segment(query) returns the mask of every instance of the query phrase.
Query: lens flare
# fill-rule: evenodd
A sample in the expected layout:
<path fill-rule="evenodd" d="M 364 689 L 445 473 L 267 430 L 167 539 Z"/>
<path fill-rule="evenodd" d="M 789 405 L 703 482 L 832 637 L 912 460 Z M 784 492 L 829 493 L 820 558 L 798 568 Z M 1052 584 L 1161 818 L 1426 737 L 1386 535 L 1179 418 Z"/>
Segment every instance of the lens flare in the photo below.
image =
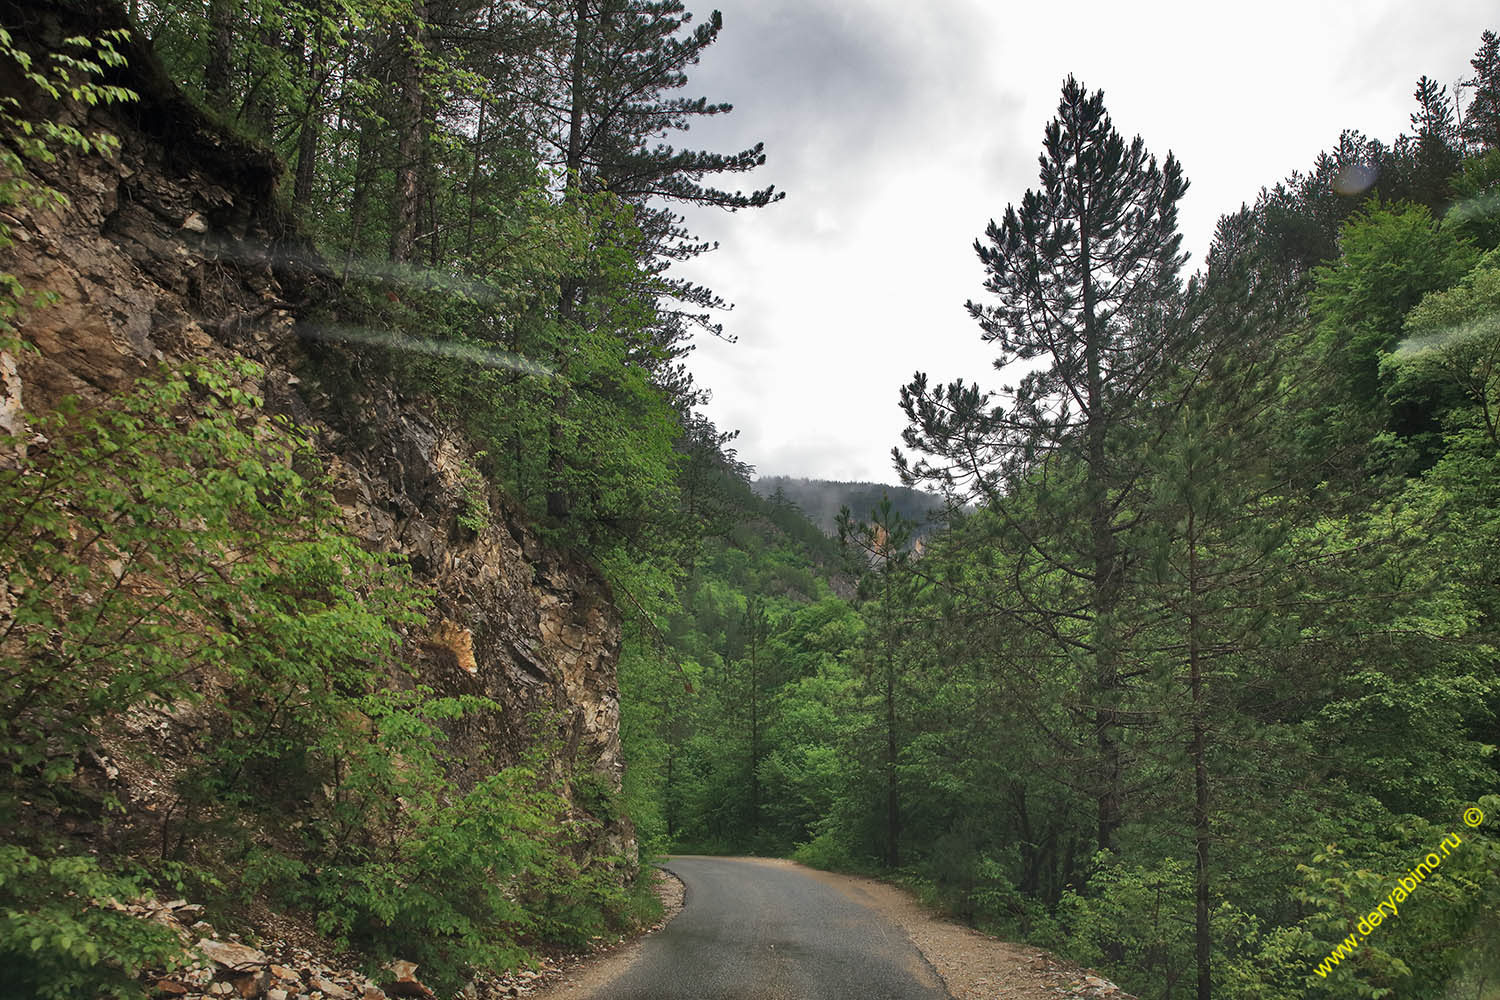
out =
<path fill-rule="evenodd" d="M 553 370 L 540 363 L 509 352 L 474 344 L 413 337 L 391 332 L 343 325 L 318 325 L 304 324 L 297 327 L 298 335 L 313 340 L 351 342 L 457 360 L 482 367 L 511 370 L 527 375 L 549 377 L 555 374 Z"/>
<path fill-rule="evenodd" d="M 1352 163 L 1341 167 L 1332 183 L 1333 191 L 1342 196 L 1351 196 L 1360 194 L 1370 189 L 1377 181 L 1378 171 L 1374 165 L 1363 163 Z"/>

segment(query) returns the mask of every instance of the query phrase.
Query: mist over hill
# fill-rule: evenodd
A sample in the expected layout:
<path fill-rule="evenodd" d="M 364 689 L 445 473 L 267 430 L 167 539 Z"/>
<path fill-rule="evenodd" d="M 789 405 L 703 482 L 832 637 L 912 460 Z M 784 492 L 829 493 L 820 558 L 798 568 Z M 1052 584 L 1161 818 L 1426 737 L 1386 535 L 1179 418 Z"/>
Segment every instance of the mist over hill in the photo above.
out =
<path fill-rule="evenodd" d="M 944 505 L 942 499 L 934 494 L 902 486 L 868 482 L 843 482 L 784 476 L 764 476 L 753 481 L 751 486 L 758 495 L 771 499 L 779 489 L 787 500 L 798 507 L 807 518 L 829 535 L 836 534 L 836 519 L 841 507 L 848 506 L 855 517 L 866 519 L 883 497 L 888 495 L 895 510 L 918 526 L 917 534 L 926 534 L 929 515 L 942 512 Z"/>

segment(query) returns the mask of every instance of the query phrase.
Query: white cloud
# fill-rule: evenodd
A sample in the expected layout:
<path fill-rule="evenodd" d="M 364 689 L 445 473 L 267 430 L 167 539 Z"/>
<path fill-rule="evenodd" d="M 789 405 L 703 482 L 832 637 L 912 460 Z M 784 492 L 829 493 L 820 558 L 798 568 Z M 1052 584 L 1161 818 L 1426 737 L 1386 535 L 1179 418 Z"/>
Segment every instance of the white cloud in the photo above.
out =
<path fill-rule="evenodd" d="M 904 423 L 895 400 L 914 369 L 996 385 L 988 351 L 961 305 L 984 294 L 971 245 L 987 223 L 1035 182 L 1042 128 L 1055 110 L 1059 84 L 1070 71 L 1091 88 L 1102 88 L 1118 129 L 1141 136 L 1157 156 L 1176 151 L 1192 184 L 1180 212 L 1186 244 L 1200 260 L 1218 218 L 1295 169 L 1303 169 L 1348 126 L 1388 140 L 1406 127 L 1415 79 L 1425 73 L 1449 84 L 1465 73 L 1482 29 L 1497 26 L 1487 2 L 1451 0 L 1440 11 L 1384 0 L 1372 3 L 1274 2 L 1236 9 L 1196 2 L 1005 5 L 974 0 L 724 0 L 725 31 L 689 76 L 688 92 L 735 103 L 735 112 L 701 124 L 681 144 L 728 151 L 764 139 L 770 162 L 745 183 L 787 190 L 786 201 L 756 213 L 693 212 L 690 222 L 723 248 L 681 269 L 737 304 L 724 320 L 739 344 L 702 340 L 692 367 L 715 397 L 707 412 L 723 429 L 740 428 L 739 455 L 765 473 L 890 481 L 889 453 Z"/>

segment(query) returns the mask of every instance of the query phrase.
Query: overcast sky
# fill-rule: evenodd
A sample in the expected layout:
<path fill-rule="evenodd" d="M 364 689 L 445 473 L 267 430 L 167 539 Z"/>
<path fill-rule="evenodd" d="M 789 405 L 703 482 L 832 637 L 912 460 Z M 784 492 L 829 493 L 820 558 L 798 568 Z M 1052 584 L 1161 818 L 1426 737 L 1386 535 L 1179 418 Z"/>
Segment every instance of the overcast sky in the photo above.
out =
<path fill-rule="evenodd" d="M 1191 270 L 1204 255 L 1217 219 L 1294 170 L 1304 169 L 1348 127 L 1388 141 L 1407 128 L 1415 80 L 1424 73 L 1450 86 L 1465 75 L 1484 28 L 1500 29 L 1494 0 L 1215 3 L 1195 2 L 986 2 L 982 0 L 723 0 L 724 30 L 690 74 L 687 94 L 735 104 L 734 113 L 703 122 L 676 144 L 727 152 L 764 140 L 769 161 L 752 179 L 788 192 L 784 202 L 753 212 L 695 211 L 690 223 L 722 248 L 678 270 L 736 303 L 723 319 L 735 345 L 702 336 L 691 367 L 713 396 L 707 412 L 722 429 L 740 429 L 739 453 L 761 473 L 894 482 L 889 453 L 904 425 L 897 394 L 914 370 L 999 384 L 963 302 L 984 295 L 972 244 L 988 222 L 1035 184 L 1043 127 L 1056 111 L 1061 82 L 1071 71 L 1091 90 L 1102 88 L 1117 130 L 1141 137 L 1158 158 L 1175 151 L 1191 184 L 1179 210 Z M 688 0 L 688 8 L 704 18 L 715 6 Z"/>

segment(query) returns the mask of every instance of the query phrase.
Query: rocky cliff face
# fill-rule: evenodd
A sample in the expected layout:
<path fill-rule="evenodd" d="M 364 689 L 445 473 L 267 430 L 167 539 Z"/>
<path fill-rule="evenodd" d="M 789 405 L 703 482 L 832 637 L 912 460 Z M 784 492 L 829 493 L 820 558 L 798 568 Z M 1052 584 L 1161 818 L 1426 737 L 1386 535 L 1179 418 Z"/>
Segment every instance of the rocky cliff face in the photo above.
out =
<path fill-rule="evenodd" d="M 592 568 L 549 549 L 497 494 L 487 497 L 493 513 L 479 532 L 460 524 L 468 490 L 469 445 L 417 400 L 402 399 L 390 385 L 364 384 L 353 397 L 336 400 L 315 389 L 313 355 L 339 350 L 298 335 L 306 308 L 333 288 L 319 261 L 293 241 L 275 206 L 278 166 L 270 156 L 205 122 L 164 79 L 149 52 L 125 45 L 129 67 L 118 82 L 142 94 L 138 105 L 73 110 L 74 125 L 119 136 L 122 148 L 111 158 L 67 154 L 41 178 L 71 200 L 63 210 L 5 209 L 16 245 L 0 254 L 0 269 L 12 272 L 29 292 L 46 292 L 56 301 L 26 317 L 21 331 L 40 353 L 0 359 L 0 426 L 11 427 L 65 395 L 106 396 L 161 362 L 238 354 L 266 366 L 263 394 L 269 409 L 287 414 L 315 435 L 349 526 L 370 548 L 402 554 L 437 596 L 431 628 L 408 644 L 421 681 L 442 692 L 484 695 L 502 704 L 503 712 L 465 723 L 456 738 L 499 747 L 511 762 L 541 738 L 558 747 L 558 766 L 581 766 L 618 791 L 622 774 L 616 670 L 622 627 L 607 586 Z M 95 36 L 120 15 L 104 4 L 68 3 L 19 7 L 4 2 L 2 23 L 26 25 L 27 45 L 46 46 L 74 34 Z M 603 849 L 634 853 L 633 834 L 624 822 L 606 828 Z M 19 93 L 10 80 L 0 79 L 0 92 Z M 124 788 L 127 802 L 147 790 Z"/>

